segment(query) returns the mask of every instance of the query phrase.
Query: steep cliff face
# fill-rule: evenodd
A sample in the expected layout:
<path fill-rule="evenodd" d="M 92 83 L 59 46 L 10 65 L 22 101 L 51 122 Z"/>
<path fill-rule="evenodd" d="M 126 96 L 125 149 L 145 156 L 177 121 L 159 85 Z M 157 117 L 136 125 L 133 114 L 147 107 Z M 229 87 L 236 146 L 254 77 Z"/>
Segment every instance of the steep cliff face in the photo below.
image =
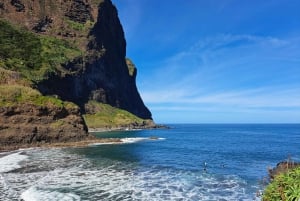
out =
<path fill-rule="evenodd" d="M 20 0 L 8 1 L 0 0 L 2 6 L 1 13 L 1 17 L 16 25 L 22 25 L 32 31 L 44 35 L 53 36 L 67 41 L 73 44 L 78 50 L 78 54 L 56 65 L 52 73 L 48 73 L 47 79 L 42 79 L 35 83 L 37 88 L 45 95 L 57 95 L 64 100 L 75 102 L 83 109 L 85 104 L 90 100 L 94 100 L 112 105 L 113 106 L 124 109 L 144 119 L 151 119 L 151 113 L 145 106 L 137 90 L 135 81 L 136 75 L 136 71 L 130 75 L 126 59 L 126 43 L 122 27 L 118 17 L 117 10 L 110 0 L 96 0 L 92 1 L 84 0 L 62 0 L 58 2 L 51 0 L 39 0 L 28 1 Z"/>
<path fill-rule="evenodd" d="M 99 111 L 92 111 L 88 105 L 92 101 L 110 105 L 127 111 L 143 119 L 152 119 L 150 112 L 144 104 L 138 92 L 136 85 L 137 70 L 132 62 L 126 58 L 126 43 L 123 30 L 119 20 L 117 10 L 110 0 L 0 0 L 0 86 L 8 86 L 12 84 L 37 89 L 42 97 L 52 96 L 59 100 L 75 103 L 79 109 L 75 112 L 66 110 L 60 122 L 65 122 L 64 127 L 59 133 L 75 132 L 80 133 L 77 138 L 81 138 L 87 129 L 82 118 L 82 114 L 94 114 Z M 11 133 L 22 130 L 30 135 L 36 133 L 52 133 L 57 132 L 56 128 L 46 129 L 51 124 L 57 125 L 58 119 L 51 114 L 58 112 L 62 109 L 46 105 L 47 112 L 42 114 L 45 118 L 39 116 L 40 106 L 27 104 L 23 106 L 32 110 L 24 109 L 17 100 L 7 107 L 4 98 L 2 105 L 0 103 L 0 134 L 5 132 L 7 137 Z M 5 126 L 11 118 L 20 120 L 24 117 L 22 126 L 15 125 Z M 45 127 L 39 127 L 37 122 L 40 117 Z M 27 120 L 26 114 L 37 118 L 32 120 Z M 74 126 L 71 122 L 75 115 L 77 119 Z M 28 129 L 24 122 L 32 125 Z M 53 140 L 50 136 L 48 141 Z M 41 139 L 35 137 L 32 139 Z"/>
<path fill-rule="evenodd" d="M 136 68 L 133 68 L 134 72 L 130 72 L 130 65 L 133 66 L 132 63 L 125 60 L 126 52 L 126 43 L 123 30 L 118 17 L 116 9 L 109 0 L 105 3 L 100 4 L 98 17 L 95 25 L 90 32 L 91 39 L 88 45 L 89 51 L 104 49 L 105 53 L 101 61 L 106 67 L 107 78 L 112 81 L 110 82 L 106 79 L 107 83 L 111 83 L 111 87 L 107 87 L 108 90 L 113 92 L 113 95 L 108 103 L 126 110 L 144 119 L 151 119 L 151 113 L 145 106 L 137 90 L 135 81 L 137 73 Z M 103 102 L 103 100 L 99 100 L 97 101 Z"/>
<path fill-rule="evenodd" d="M 90 31 L 87 49 L 88 55 L 83 57 L 79 57 L 63 66 L 67 69 L 74 70 L 79 70 L 76 76 L 73 75 L 62 78 L 59 75 L 39 84 L 39 89 L 46 94 L 57 94 L 64 99 L 73 101 L 80 105 L 87 103 L 88 100 L 94 100 L 100 102 L 109 104 L 116 107 L 124 109 L 144 119 L 151 119 L 151 113 L 145 106 L 140 96 L 136 87 L 136 71 L 130 75 L 129 69 L 125 59 L 126 55 L 126 43 L 122 27 L 118 18 L 116 9 L 110 1 L 105 1 L 99 5 L 98 16 L 96 22 Z M 68 91 L 70 92 L 67 94 L 63 92 Z"/>

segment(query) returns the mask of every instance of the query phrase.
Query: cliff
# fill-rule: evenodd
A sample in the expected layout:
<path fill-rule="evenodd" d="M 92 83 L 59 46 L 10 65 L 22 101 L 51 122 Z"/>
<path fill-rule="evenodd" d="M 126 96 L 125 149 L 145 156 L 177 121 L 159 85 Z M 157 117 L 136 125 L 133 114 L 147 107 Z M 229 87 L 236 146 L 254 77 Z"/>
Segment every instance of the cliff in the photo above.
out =
<path fill-rule="evenodd" d="M 111 107 L 116 108 L 117 113 L 129 112 L 134 118 L 129 115 L 125 116 L 129 120 L 122 126 L 133 125 L 153 126 L 151 114 L 144 104 L 137 90 L 136 81 L 137 70 L 131 60 L 126 58 L 126 43 L 123 30 L 115 7 L 110 0 L 15 0 L 0 0 L 0 92 L 1 96 L 0 105 L 0 140 L 1 144 L 25 142 L 44 142 L 78 140 L 88 136 L 86 124 L 93 120 L 93 116 L 99 116 L 108 111 L 104 108 Z M 100 122 L 93 127 L 106 125 Z M 27 91 L 34 95 L 26 96 Z M 86 122 L 82 116 L 86 116 Z"/>
<path fill-rule="evenodd" d="M 87 130 L 82 117 L 80 114 L 79 107 L 72 103 L 68 102 L 64 102 L 56 98 L 43 96 L 37 91 L 28 87 L 16 85 L 4 85 L 0 87 L 1 96 L 0 99 L 1 108 L 0 106 L 0 141 L 2 146 L 11 145 L 17 146 L 19 144 L 26 144 L 47 143 L 58 142 L 75 141 L 88 138 Z"/>

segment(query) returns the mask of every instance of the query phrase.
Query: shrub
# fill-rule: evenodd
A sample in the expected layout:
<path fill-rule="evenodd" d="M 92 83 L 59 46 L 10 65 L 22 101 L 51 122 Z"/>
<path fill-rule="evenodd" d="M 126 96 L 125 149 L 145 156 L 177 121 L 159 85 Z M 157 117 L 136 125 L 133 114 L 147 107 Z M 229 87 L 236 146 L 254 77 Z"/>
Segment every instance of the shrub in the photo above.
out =
<path fill-rule="evenodd" d="M 124 110 L 117 108 L 111 106 L 107 104 L 99 103 L 95 101 L 90 101 L 87 107 L 93 107 L 96 112 L 93 114 L 88 114 L 84 115 L 84 118 L 88 127 L 91 128 L 99 128 L 109 126 L 107 127 L 112 127 L 122 125 L 128 125 L 134 123 L 142 123 L 144 120 Z"/>
<path fill-rule="evenodd" d="M 49 36 L 38 35 L 25 30 L 17 28 L 2 20 L 0 20 L 0 67 L 11 70 L 20 72 L 23 76 L 29 80 L 36 82 L 46 79 L 51 75 L 65 70 L 60 66 L 70 60 L 82 55 L 82 52 L 77 48 L 65 40 L 56 38 Z"/>
<path fill-rule="evenodd" d="M 267 186 L 264 192 L 263 199 L 261 200 L 266 201 L 299 201 L 300 199 L 300 167 L 296 168 L 288 171 L 288 172 L 280 174 L 281 175 L 276 176 L 274 180 Z"/>
<path fill-rule="evenodd" d="M 78 109 L 78 106 L 73 103 L 67 102 L 65 102 L 55 97 L 49 96 L 44 96 L 38 91 L 29 87 L 17 85 L 0 85 L 0 106 L 12 106 L 18 104 L 25 104 L 23 103 L 33 104 L 39 106 L 45 106 L 50 105 L 62 108 L 63 107 L 67 108 L 68 109 L 74 108 Z"/>

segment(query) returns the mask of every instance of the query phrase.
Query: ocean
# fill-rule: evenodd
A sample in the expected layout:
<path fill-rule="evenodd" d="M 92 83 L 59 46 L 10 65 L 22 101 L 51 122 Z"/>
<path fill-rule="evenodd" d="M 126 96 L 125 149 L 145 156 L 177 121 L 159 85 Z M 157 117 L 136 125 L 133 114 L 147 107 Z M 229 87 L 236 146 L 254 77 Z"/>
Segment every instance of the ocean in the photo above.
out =
<path fill-rule="evenodd" d="M 178 200 L 183 201 L 214 200 L 218 201 L 247 200 L 260 200 L 259 194 L 267 183 L 267 167 L 274 167 L 279 162 L 289 158 L 300 162 L 300 124 L 177 124 L 169 125 L 171 129 L 151 130 L 143 130 L 103 133 L 95 133 L 100 137 L 110 137 L 122 138 L 122 144 L 96 144 L 81 148 L 34 148 L 14 151 L 0 154 L 0 201 L 20 200 L 29 201 L 64 201 L 133 200 L 152 201 Z"/>

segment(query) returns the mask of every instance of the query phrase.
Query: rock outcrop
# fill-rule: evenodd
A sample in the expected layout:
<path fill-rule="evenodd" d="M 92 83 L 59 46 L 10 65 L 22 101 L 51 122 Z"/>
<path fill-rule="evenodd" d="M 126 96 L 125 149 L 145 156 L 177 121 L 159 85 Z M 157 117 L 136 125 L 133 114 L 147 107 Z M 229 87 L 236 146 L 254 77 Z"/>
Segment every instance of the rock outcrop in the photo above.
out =
<path fill-rule="evenodd" d="M 287 172 L 288 172 L 288 171 L 298 167 L 300 167 L 300 163 L 298 162 L 296 162 L 288 160 L 289 161 L 284 161 L 280 162 L 276 165 L 277 166 L 273 168 L 268 170 L 269 176 L 272 181 L 277 175 Z"/>
<path fill-rule="evenodd" d="M 37 89 L 42 96 L 52 96 L 60 100 L 75 103 L 78 107 L 78 111 L 46 105 L 42 106 L 16 102 L 9 106 L 4 101 L 0 107 L 0 140 L 1 144 L 33 143 L 76 140 L 88 137 L 87 128 L 82 116 L 90 112 L 85 110 L 85 106 L 90 100 L 110 105 L 127 111 L 142 119 L 149 120 L 149 125 L 153 125 L 151 113 L 144 104 L 138 92 L 136 85 L 137 70 L 132 62 L 126 58 L 126 43 L 122 26 L 118 17 L 117 9 L 110 0 L 62 0 L 58 1 L 50 0 L 0 0 L 0 25 L 7 26 L 0 30 L 0 86 L 14 84 Z"/>
<path fill-rule="evenodd" d="M 136 68 L 134 73 L 130 75 L 126 59 L 126 43 L 123 30 L 115 7 L 110 0 L 106 0 L 98 1 L 99 5 L 91 2 L 98 2 L 96 1 L 74 0 L 64 1 L 57 5 L 52 0 L 34 1 L 28 1 L 14 0 L 12 4 L 1 2 L 7 10 L 0 16 L 14 24 L 20 25 L 25 25 L 29 30 L 46 35 L 57 37 L 61 37 L 72 42 L 77 39 L 80 43 L 76 44 L 77 48 L 82 50 L 82 56 L 78 56 L 69 61 L 61 64 L 62 68 L 70 73 L 63 74 L 59 73 L 51 75 L 49 79 L 45 79 L 41 82 L 37 83 L 37 86 L 44 95 L 55 94 L 59 96 L 64 100 L 71 101 L 83 106 L 88 100 L 94 100 L 112 105 L 119 108 L 124 109 L 144 119 L 151 119 L 151 113 L 145 106 L 140 96 L 136 87 Z M 20 13 L 11 8 L 12 5 L 26 10 Z M 92 24 L 87 25 L 88 21 Z"/>
<path fill-rule="evenodd" d="M 74 108 L 58 107 L 53 105 L 39 106 L 31 104 L 21 104 L 19 105 L 0 107 L 0 146 L 12 146 L 20 144 L 30 144 L 35 145 L 41 143 L 67 142 L 72 141 L 76 141 L 88 138 L 87 128 L 81 115 L 80 114 L 79 108 L 73 107 Z"/>
<path fill-rule="evenodd" d="M 90 4 L 89 4 L 82 0 L 73 0 L 70 7 L 65 14 L 69 19 L 74 21 L 77 22 L 81 23 L 85 23 L 89 20 L 92 20 L 93 22 L 93 18 L 91 14 L 91 8 Z"/>

